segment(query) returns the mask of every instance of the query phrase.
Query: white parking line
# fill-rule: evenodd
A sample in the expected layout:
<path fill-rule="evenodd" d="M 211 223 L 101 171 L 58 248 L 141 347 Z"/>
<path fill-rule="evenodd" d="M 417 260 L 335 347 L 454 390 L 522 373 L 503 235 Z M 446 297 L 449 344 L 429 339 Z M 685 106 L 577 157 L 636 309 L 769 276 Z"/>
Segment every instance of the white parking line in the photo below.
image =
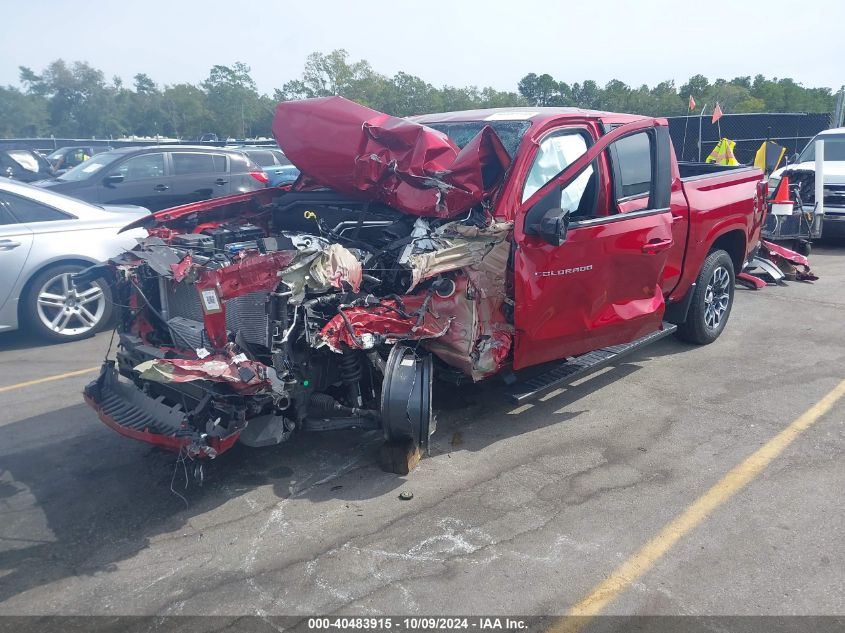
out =
<path fill-rule="evenodd" d="M 562 388 L 557 388 L 545 395 L 540 398 L 540 401 L 545 402 L 563 393 L 566 390 Z"/>
<path fill-rule="evenodd" d="M 507 413 L 509 415 L 517 415 L 522 413 L 528 410 L 535 405 L 528 403 L 530 404 L 525 404 L 515 408 Z"/>

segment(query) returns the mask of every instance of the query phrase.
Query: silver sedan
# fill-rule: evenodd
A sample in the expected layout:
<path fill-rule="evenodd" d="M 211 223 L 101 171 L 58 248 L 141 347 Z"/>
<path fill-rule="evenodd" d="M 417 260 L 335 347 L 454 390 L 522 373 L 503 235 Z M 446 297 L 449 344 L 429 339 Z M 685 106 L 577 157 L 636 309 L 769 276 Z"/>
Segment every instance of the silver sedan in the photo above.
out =
<path fill-rule="evenodd" d="M 92 265 L 106 260 L 135 245 L 137 238 L 146 236 L 146 230 L 135 229 L 119 234 L 120 228 L 149 212 L 145 208 L 134 206 L 97 206 L 46 190 L 0 178 L 0 332 L 26 327 L 42 337 L 54 341 L 71 341 L 90 335 L 109 321 L 112 311 L 111 295 L 108 286 L 100 280 L 76 285 L 71 276 Z"/>

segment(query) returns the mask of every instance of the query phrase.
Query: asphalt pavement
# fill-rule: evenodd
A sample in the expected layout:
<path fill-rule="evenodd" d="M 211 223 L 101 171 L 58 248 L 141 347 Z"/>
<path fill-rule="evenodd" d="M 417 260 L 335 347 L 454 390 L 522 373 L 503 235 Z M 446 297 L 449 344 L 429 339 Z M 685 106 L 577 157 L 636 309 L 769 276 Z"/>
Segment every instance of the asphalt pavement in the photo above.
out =
<path fill-rule="evenodd" d="M 209 465 L 205 486 L 185 488 L 186 474 L 173 457 L 122 437 L 101 424 L 80 396 L 110 344 L 108 332 L 78 343 L 45 346 L 20 333 L 0 334 L 0 615 L 87 614 L 564 614 L 736 467 L 810 409 L 845 377 L 845 244 L 817 247 L 810 259 L 821 280 L 751 291 L 739 289 L 727 329 L 714 345 L 694 348 L 669 337 L 613 366 L 519 409 L 503 400 L 497 383 L 437 391 L 438 427 L 429 455 L 407 478 L 385 473 L 378 468 L 379 433 L 350 431 L 304 435 L 276 448 L 254 449 L 238 446 Z M 741 487 L 684 531 L 601 608 L 607 614 L 845 614 L 845 466 L 845 402 L 843 398 L 823 413 Z"/>

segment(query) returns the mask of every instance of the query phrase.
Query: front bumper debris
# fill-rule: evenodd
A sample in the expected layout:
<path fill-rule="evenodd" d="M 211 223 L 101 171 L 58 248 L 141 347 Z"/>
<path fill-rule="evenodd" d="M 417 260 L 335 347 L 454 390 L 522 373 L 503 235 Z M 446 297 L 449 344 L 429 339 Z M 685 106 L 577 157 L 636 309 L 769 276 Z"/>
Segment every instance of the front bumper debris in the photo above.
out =
<path fill-rule="evenodd" d="M 100 420 L 120 434 L 174 452 L 186 451 L 189 456 L 212 458 L 230 448 L 238 440 L 240 429 L 221 435 L 199 433 L 188 424 L 187 414 L 180 405 L 172 406 L 165 405 L 161 398 L 153 399 L 132 384 L 120 380 L 114 362 L 109 360 L 104 363 L 97 379 L 87 385 L 84 390 L 84 399 L 97 413 Z"/>

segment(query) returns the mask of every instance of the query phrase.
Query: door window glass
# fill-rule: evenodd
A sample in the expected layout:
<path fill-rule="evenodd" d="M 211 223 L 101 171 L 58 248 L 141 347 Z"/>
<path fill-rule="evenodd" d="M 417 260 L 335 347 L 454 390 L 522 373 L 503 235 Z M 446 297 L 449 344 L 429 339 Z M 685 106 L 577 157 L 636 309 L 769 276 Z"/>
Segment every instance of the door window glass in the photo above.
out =
<path fill-rule="evenodd" d="M 0 225 L 6 225 L 17 224 L 18 222 L 9 212 L 5 206 L 0 201 Z"/>
<path fill-rule="evenodd" d="M 650 136 L 645 131 L 622 138 L 613 144 L 619 182 L 616 190 L 618 198 L 626 198 L 648 194 L 651 185 L 652 165 L 652 158 Z"/>
<path fill-rule="evenodd" d="M 542 141 L 539 148 L 526 181 L 522 198 L 523 202 L 556 176 L 587 150 L 587 141 L 582 134 L 575 132 L 550 135 Z M 577 192 L 579 187 L 582 194 L 591 173 L 591 168 L 581 174 L 570 186 L 576 185 L 572 191 L 573 197 L 578 197 Z"/>
<path fill-rule="evenodd" d="M 172 153 L 173 166 L 175 175 L 205 174 L 219 172 L 225 172 L 225 157 L 221 155 L 201 153 L 180 153 Z"/>
<path fill-rule="evenodd" d="M 262 167 L 273 166 L 277 163 L 272 152 L 268 151 L 252 151 L 247 154 L 257 165 Z"/>
<path fill-rule="evenodd" d="M 10 194 L 4 193 L 0 195 L 0 202 L 5 202 L 18 221 L 24 223 L 40 222 L 62 220 L 73 218 L 70 214 L 65 213 L 46 205 L 34 201 L 29 199 Z"/>
<path fill-rule="evenodd" d="M 159 178 L 165 176 L 165 162 L 163 153 L 154 153 L 134 157 L 129 159 L 118 167 L 114 173 L 124 175 L 124 182 L 155 178 Z"/>
<path fill-rule="evenodd" d="M 214 173 L 226 173 L 227 169 L 226 156 L 219 154 L 213 154 Z"/>

